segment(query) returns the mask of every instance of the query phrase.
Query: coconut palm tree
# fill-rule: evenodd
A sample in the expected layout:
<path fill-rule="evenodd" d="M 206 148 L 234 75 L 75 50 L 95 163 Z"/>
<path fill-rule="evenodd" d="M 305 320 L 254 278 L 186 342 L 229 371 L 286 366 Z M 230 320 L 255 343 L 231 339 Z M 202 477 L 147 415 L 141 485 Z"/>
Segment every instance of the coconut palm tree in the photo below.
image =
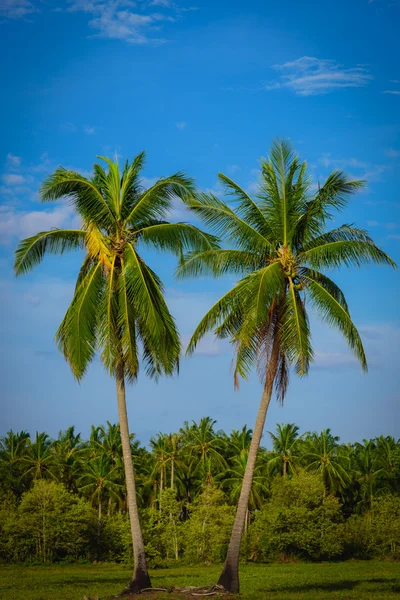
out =
<path fill-rule="evenodd" d="M 214 431 L 214 426 L 216 422 L 209 417 L 203 417 L 198 424 L 193 421 L 191 425 L 187 422 L 184 423 L 184 428 L 181 429 L 181 435 L 187 450 L 191 458 L 190 470 L 195 474 L 200 474 L 204 482 L 211 483 L 214 469 L 223 469 L 228 466 L 223 455 L 223 437 Z"/>
<path fill-rule="evenodd" d="M 54 466 L 54 456 L 52 450 L 52 441 L 48 435 L 44 432 L 37 432 L 34 441 L 29 438 L 27 449 L 23 456 L 20 458 L 24 473 L 24 477 L 31 476 L 34 480 L 53 477 L 52 467 Z"/>
<path fill-rule="evenodd" d="M 284 399 L 288 383 L 290 365 L 300 377 L 306 375 L 313 357 L 307 307 L 309 302 L 326 322 L 341 331 L 365 371 L 367 364 L 361 339 L 351 319 L 344 294 L 322 270 L 343 265 L 350 266 L 373 262 L 395 266 L 389 256 L 379 249 L 365 231 L 346 224 L 327 232 L 326 225 L 333 214 L 345 206 L 349 197 L 365 185 L 363 181 L 351 181 L 343 172 L 334 171 L 317 191 L 313 192 L 305 161 L 301 162 L 287 141 L 278 141 L 273 144 L 269 159 L 261 159 L 261 181 L 254 198 L 225 175 L 220 174 L 219 179 L 232 201 L 232 206 L 211 194 L 202 194 L 188 202 L 193 212 L 227 242 L 227 249 L 188 252 L 177 273 L 182 277 L 210 274 L 216 277 L 231 273 L 242 278 L 223 297 L 218 300 L 199 323 L 188 346 L 188 354 L 192 353 L 200 339 L 209 331 L 214 331 L 218 337 L 230 339 L 236 351 L 234 374 L 236 386 L 240 375 L 245 378 L 257 363 L 264 388 L 251 445 L 235 521 L 224 568 L 219 583 L 232 592 L 239 591 L 238 569 L 240 545 L 256 459 L 267 411 L 274 388 L 280 401 Z"/>
<path fill-rule="evenodd" d="M 269 472 L 277 469 L 285 478 L 289 470 L 294 470 L 294 464 L 297 458 L 296 445 L 298 448 L 298 442 L 305 434 L 301 436 L 298 435 L 299 428 L 294 424 L 278 424 L 276 434 L 268 432 L 272 440 L 273 448 L 273 452 L 268 463 Z"/>
<path fill-rule="evenodd" d="M 113 465 L 109 456 L 104 452 L 88 462 L 80 462 L 78 469 L 81 474 L 77 480 L 77 485 L 79 490 L 90 499 L 92 503 L 97 503 L 98 513 L 98 519 L 97 540 L 99 544 L 100 539 L 102 515 L 102 506 L 106 497 L 118 501 L 120 497 L 121 485 L 118 480 L 118 476 L 117 467 Z"/>
<path fill-rule="evenodd" d="M 181 173 L 160 179 L 146 191 L 141 184 L 140 173 L 146 157 L 142 151 L 130 165 L 127 161 L 121 173 L 117 160 L 99 157 L 108 165 L 106 169 L 95 163 L 90 179 L 60 167 L 42 183 L 40 193 L 42 201 L 47 202 L 66 197 L 72 202 L 81 221 L 81 227 L 68 230 L 55 229 L 35 235 L 20 242 L 16 252 L 15 271 L 17 275 L 25 274 L 40 263 L 46 253 L 60 254 L 68 250 L 84 249 L 85 254 L 72 301 L 56 335 L 57 342 L 77 379 L 81 380 L 97 351 L 110 375 L 116 380 L 119 419 L 135 562 L 134 573 L 129 589 L 136 590 L 150 586 L 138 513 L 126 405 L 125 384 L 136 380 L 139 372 L 140 352 L 146 373 L 151 377 L 174 373 L 177 369 L 180 352 L 180 340 L 175 324 L 164 299 L 162 282 L 138 252 L 140 246 L 171 252 L 178 256 L 192 248 L 210 249 L 216 246 L 216 239 L 183 222 L 172 224 L 166 221 L 174 199 L 191 195 L 194 190 L 193 181 Z"/>
<path fill-rule="evenodd" d="M 52 447 L 52 451 L 54 459 L 54 469 L 57 480 L 63 483 L 69 491 L 76 490 L 74 478 L 75 463 L 79 455 L 83 450 L 82 446 L 81 433 L 75 434 L 75 430 L 74 426 L 70 426 L 67 430 L 59 432 L 58 439 L 53 442 Z"/>
<path fill-rule="evenodd" d="M 320 475 L 327 491 L 333 493 L 342 491 L 349 482 L 350 461 L 346 449 L 340 446 L 338 436 L 333 436 L 329 428 L 322 431 L 320 434 L 316 433 L 311 434 L 305 441 L 304 448 L 302 455 L 302 461 L 306 466 L 306 470 L 317 473 Z"/>

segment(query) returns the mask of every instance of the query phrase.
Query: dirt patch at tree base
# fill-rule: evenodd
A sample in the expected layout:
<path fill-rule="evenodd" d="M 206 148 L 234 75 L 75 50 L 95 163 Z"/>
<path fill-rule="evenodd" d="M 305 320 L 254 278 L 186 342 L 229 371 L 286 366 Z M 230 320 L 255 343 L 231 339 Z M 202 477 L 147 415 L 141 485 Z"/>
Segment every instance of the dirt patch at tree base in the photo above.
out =
<path fill-rule="evenodd" d="M 201 600 L 202 598 L 216 600 L 228 597 L 232 599 L 238 596 L 228 593 L 222 586 L 216 585 L 211 586 L 199 587 L 190 586 L 186 587 L 158 588 L 148 588 L 135 593 L 125 592 L 120 595 L 111 597 L 107 600 L 165 600 L 183 600 L 188 599 L 193 600 L 197 598 Z M 102 600 L 98 597 L 90 598 L 85 596 L 82 600 Z"/>

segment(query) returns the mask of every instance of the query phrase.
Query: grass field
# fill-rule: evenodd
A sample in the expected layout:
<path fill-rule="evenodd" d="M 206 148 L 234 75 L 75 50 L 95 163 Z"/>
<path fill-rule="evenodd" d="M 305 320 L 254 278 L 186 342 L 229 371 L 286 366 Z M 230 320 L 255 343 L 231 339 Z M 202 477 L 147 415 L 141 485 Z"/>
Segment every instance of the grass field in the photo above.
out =
<path fill-rule="evenodd" d="M 335 599 L 379 600 L 400 598 L 400 563 L 368 561 L 362 562 L 353 561 L 344 563 L 304 564 L 245 565 L 241 567 L 241 597 L 250 600 L 278 600 Z M 106 598 L 121 591 L 129 578 L 130 570 L 125 566 L 105 564 L 107 565 L 35 567 L 0 567 L 0 600 L 82 600 L 84 595 Z M 210 567 L 184 567 L 151 571 L 153 587 L 180 585 L 204 585 L 216 582 L 220 566 Z M 171 597 L 160 592 L 160 600 Z"/>

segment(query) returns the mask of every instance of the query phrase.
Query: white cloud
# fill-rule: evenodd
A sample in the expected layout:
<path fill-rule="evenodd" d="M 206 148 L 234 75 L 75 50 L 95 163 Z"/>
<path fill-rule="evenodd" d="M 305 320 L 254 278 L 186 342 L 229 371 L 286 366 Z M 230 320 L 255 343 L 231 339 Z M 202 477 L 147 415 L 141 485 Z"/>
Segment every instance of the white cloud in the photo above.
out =
<path fill-rule="evenodd" d="M 400 90 L 386 90 L 381 93 L 385 94 L 396 95 L 400 95 Z"/>
<path fill-rule="evenodd" d="M 26 16 L 40 11 L 33 3 L 28 0 L 0 0 L 0 17 L 11 19 L 18 19 L 28 17 Z"/>
<path fill-rule="evenodd" d="M 95 127 L 91 126 L 85 126 L 84 129 L 85 134 L 89 135 L 93 135 L 96 131 Z"/>
<path fill-rule="evenodd" d="M 16 169 L 20 167 L 21 163 L 21 158 L 18 156 L 11 154 L 13 153 L 8 153 L 7 156 L 6 162 L 6 166 L 11 169 Z"/>
<path fill-rule="evenodd" d="M 393 159 L 400 157 L 400 151 L 398 151 L 392 148 L 387 148 L 385 151 L 386 156 Z"/>
<path fill-rule="evenodd" d="M 7 186 L 14 186 L 21 185 L 25 183 L 25 179 L 26 178 L 21 175 L 12 173 L 8 173 L 3 175 L 3 180 Z"/>
<path fill-rule="evenodd" d="M 176 127 L 181 130 L 186 128 L 187 124 L 185 121 L 180 121 L 175 123 Z"/>
<path fill-rule="evenodd" d="M 157 13 L 132 12 L 137 3 L 127 0 L 115 0 L 111 2 L 104 0 L 70 0 L 70 11 L 79 11 L 87 13 L 92 16 L 88 24 L 91 29 L 95 30 L 94 37 L 101 37 L 109 39 L 123 40 L 132 44 L 148 44 L 163 43 L 167 41 L 158 35 L 162 22 L 172 22 L 176 20 L 170 15 Z M 175 5 L 160 1 L 148 3 L 148 7 L 157 6 L 179 10 Z"/>
<path fill-rule="evenodd" d="M 28 237 L 36 234 L 41 231 L 45 231 L 54 228 L 72 228 L 79 227 L 79 221 L 72 206 L 65 204 L 51 211 L 28 211 L 30 212 L 17 211 L 11 207 L 4 207 L 1 213 L 0 230 L 0 244 L 7 244 L 15 237 L 19 238 Z"/>
<path fill-rule="evenodd" d="M 356 173 L 356 177 L 370 182 L 373 181 L 379 181 L 381 176 L 389 167 L 386 165 L 371 163 L 359 160 L 353 157 L 349 158 L 333 158 L 330 153 L 325 153 L 319 158 L 319 163 L 328 168 L 341 169 Z"/>
<path fill-rule="evenodd" d="M 77 128 L 73 123 L 69 122 L 65 122 L 60 125 L 60 127 L 61 131 L 65 133 L 75 133 L 77 130 Z"/>
<path fill-rule="evenodd" d="M 380 224 L 377 221 L 373 220 L 369 221 L 367 221 L 367 226 L 372 227 L 378 226 Z"/>
<path fill-rule="evenodd" d="M 296 60 L 279 65 L 275 65 L 274 68 L 281 73 L 279 80 L 270 82 L 265 85 L 265 89 L 269 90 L 281 88 L 289 88 L 298 95 L 305 96 L 323 94 L 339 89 L 365 86 L 372 79 L 372 75 L 368 71 L 365 66 L 360 65 L 350 68 L 346 68 L 332 60 L 320 59 L 313 57 L 304 56 Z"/>

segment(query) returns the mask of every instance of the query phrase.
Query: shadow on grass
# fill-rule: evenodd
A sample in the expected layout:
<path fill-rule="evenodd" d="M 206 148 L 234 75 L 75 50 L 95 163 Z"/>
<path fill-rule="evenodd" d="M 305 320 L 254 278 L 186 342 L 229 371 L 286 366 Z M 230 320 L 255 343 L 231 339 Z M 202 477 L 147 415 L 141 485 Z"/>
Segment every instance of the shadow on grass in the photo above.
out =
<path fill-rule="evenodd" d="M 386 578 L 373 578 L 369 579 L 349 580 L 343 580 L 335 582 L 319 583 L 301 584 L 294 586 L 282 586 L 275 588 L 271 588 L 267 591 L 274 592 L 293 592 L 316 591 L 331 591 L 352 590 L 359 585 L 365 583 L 384 583 L 389 585 L 392 583 L 398 583 L 398 580 Z M 400 591 L 400 586 L 396 585 L 391 588 L 395 592 Z"/>

